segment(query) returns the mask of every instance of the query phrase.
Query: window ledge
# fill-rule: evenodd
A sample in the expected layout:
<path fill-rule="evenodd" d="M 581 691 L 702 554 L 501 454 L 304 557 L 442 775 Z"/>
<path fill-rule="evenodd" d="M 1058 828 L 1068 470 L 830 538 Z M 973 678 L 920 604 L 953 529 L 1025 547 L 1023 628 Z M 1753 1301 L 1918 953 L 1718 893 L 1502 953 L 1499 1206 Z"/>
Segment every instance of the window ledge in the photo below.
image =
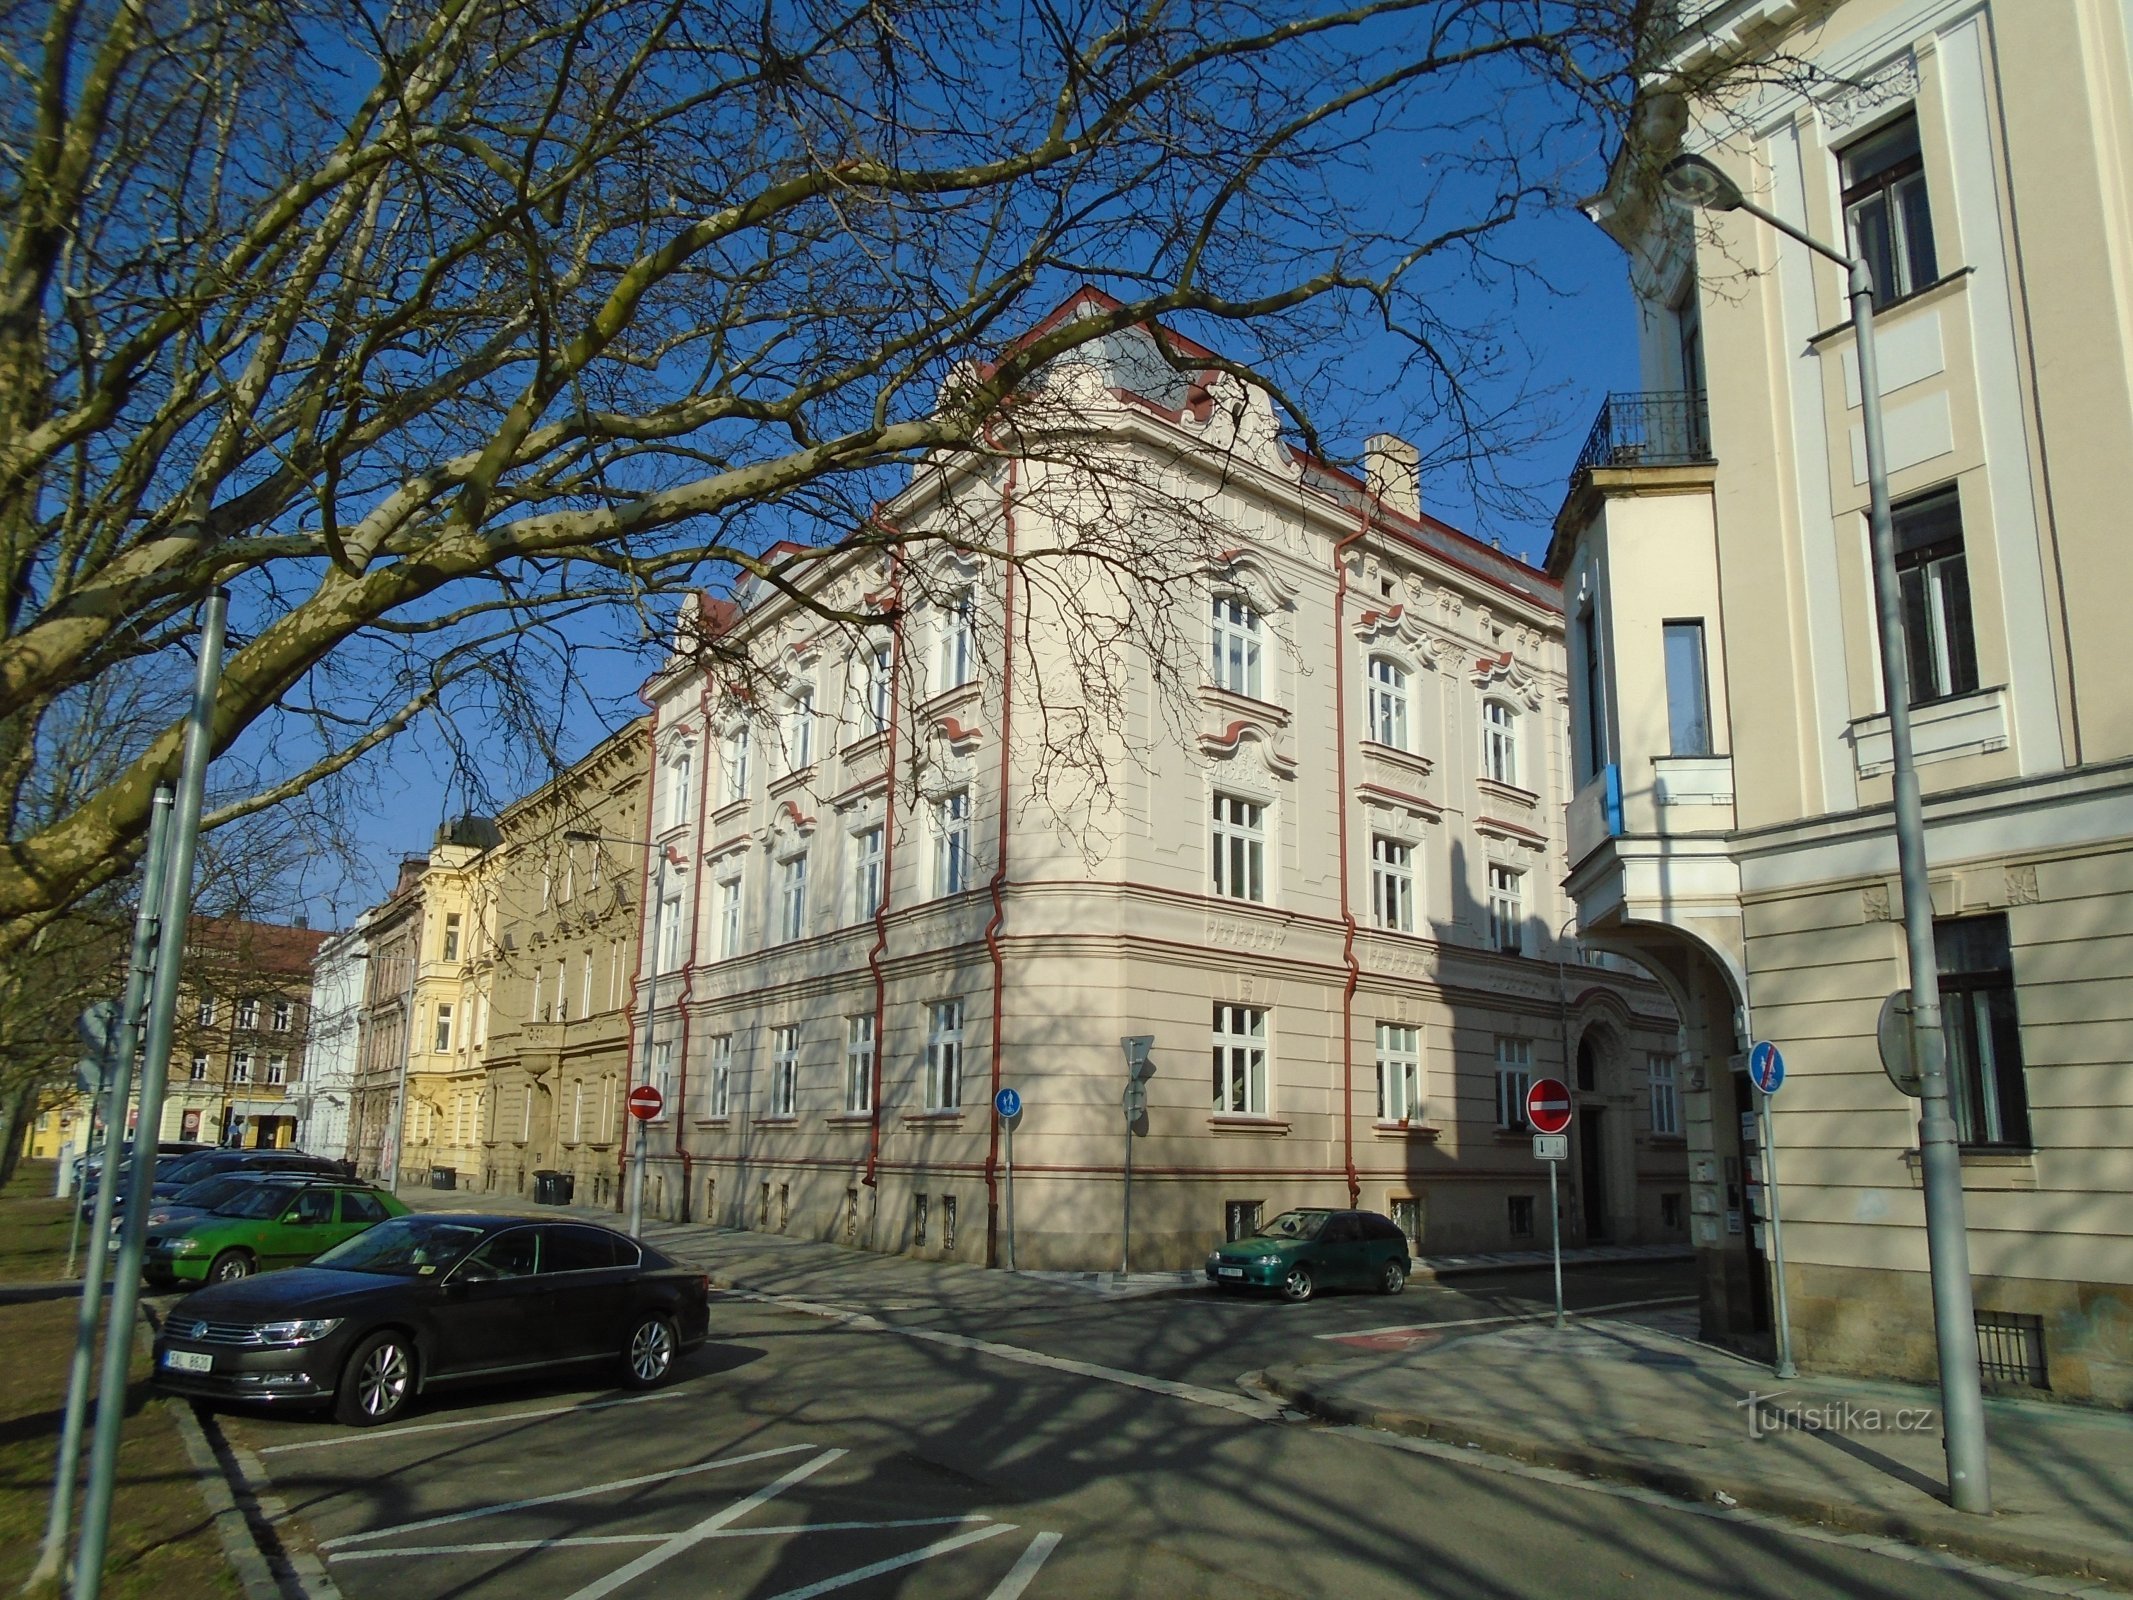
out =
<path fill-rule="evenodd" d="M 1409 769 L 1417 775 L 1426 777 L 1434 770 L 1434 763 L 1429 757 L 1405 748 L 1365 739 L 1360 743 L 1363 756 L 1394 766 Z"/>
<path fill-rule="evenodd" d="M 862 759 L 880 752 L 887 746 L 887 729 L 877 729 L 845 744 L 839 750 L 840 757 L 847 761 Z"/>
<path fill-rule="evenodd" d="M 1687 1142 L 1686 1136 L 1682 1134 L 1661 1134 L 1656 1133 L 1648 1135 L 1649 1147 L 1662 1150 L 1681 1150 L 1686 1148 Z"/>
<path fill-rule="evenodd" d="M 1405 1121 L 1390 1122 L 1380 1121 L 1373 1124 L 1376 1135 L 1381 1138 L 1406 1140 L 1433 1143 L 1441 1139 L 1443 1131 L 1439 1127 Z"/>
<path fill-rule="evenodd" d="M 866 1126 L 872 1122 L 872 1112 L 860 1111 L 844 1111 L 826 1115 L 823 1120 L 829 1125 L 838 1126 Z"/>
<path fill-rule="evenodd" d="M 779 775 L 770 781 L 767 786 L 768 793 L 775 797 L 804 788 L 813 778 L 815 769 L 813 761 L 805 765 Z"/>
<path fill-rule="evenodd" d="M 729 824 L 744 817 L 748 809 L 750 802 L 748 795 L 739 798 L 722 802 L 711 810 L 709 814 L 710 820 L 716 824 Z"/>
<path fill-rule="evenodd" d="M 1874 308 L 1877 322 L 1895 311 L 1935 298 L 1943 298 L 1942 290 L 1952 292 L 1953 287 L 1972 274 L 1976 269 L 1968 265 L 1951 269 L 1930 283 Z M 1809 337 L 1806 343 L 1809 348 L 1816 348 L 1828 341 L 1836 340 L 1855 334 L 1855 326 L 1849 318 Z"/>
<path fill-rule="evenodd" d="M 730 1128 L 733 1120 L 730 1114 L 721 1116 L 698 1115 L 693 1118 L 695 1125 L 699 1127 L 718 1129 Z"/>
<path fill-rule="evenodd" d="M 965 1113 L 962 1107 L 918 1111 L 910 1111 L 902 1114 L 900 1120 L 904 1124 L 934 1125 L 959 1128 L 965 1120 Z"/>
<path fill-rule="evenodd" d="M 1269 1137 L 1286 1136 L 1291 1124 L 1285 1119 L 1216 1113 L 1210 1116 L 1208 1122 L 1210 1130 L 1218 1134 Z"/>
<path fill-rule="evenodd" d="M 982 679 L 976 675 L 963 683 L 936 692 L 919 702 L 916 710 L 922 718 L 937 718 L 944 713 L 957 708 L 965 701 L 977 701 L 982 691 Z"/>
<path fill-rule="evenodd" d="M 2005 750 L 2009 743 L 2009 720 L 2006 688 L 2000 685 L 1960 696 L 1915 704 L 1911 709 L 1915 761 L 1920 765 Z M 1893 746 L 1887 714 L 1878 713 L 1851 721 L 1845 733 L 1853 748 L 1857 776 L 1864 778 L 1887 775 L 1893 768 Z"/>
<path fill-rule="evenodd" d="M 1241 716 L 1274 727 L 1285 727 L 1290 719 L 1288 710 L 1280 704 L 1226 689 L 1214 684 L 1203 683 L 1197 692 L 1201 701 L 1237 716 Z"/>
<path fill-rule="evenodd" d="M 1965 1148 L 1959 1151 L 1964 1189 L 1993 1190 L 2034 1190 L 2038 1186 L 2033 1151 L 2004 1148 Z M 1922 1187 L 1922 1155 L 1917 1149 L 1904 1151 L 1903 1159 L 1914 1187 Z"/>
<path fill-rule="evenodd" d="M 1493 1137 L 1498 1143 L 1527 1142 L 1533 1137 L 1533 1131 L 1530 1127 L 1510 1128 L 1499 1126 L 1493 1129 Z"/>
<path fill-rule="evenodd" d="M 1539 795 L 1533 791 L 1489 777 L 1481 777 L 1476 780 L 1477 787 L 1481 792 L 1527 810 L 1538 809 Z"/>

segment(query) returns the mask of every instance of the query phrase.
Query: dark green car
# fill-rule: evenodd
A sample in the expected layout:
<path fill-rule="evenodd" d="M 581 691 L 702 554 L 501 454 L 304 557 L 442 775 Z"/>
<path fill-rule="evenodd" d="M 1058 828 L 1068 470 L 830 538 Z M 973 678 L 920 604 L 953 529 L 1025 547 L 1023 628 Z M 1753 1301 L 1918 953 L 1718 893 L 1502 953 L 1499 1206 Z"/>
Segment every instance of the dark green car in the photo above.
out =
<path fill-rule="evenodd" d="M 1229 1242 L 1210 1254 L 1204 1271 L 1215 1287 L 1226 1289 L 1274 1289 L 1289 1301 L 1306 1301 L 1321 1288 L 1362 1288 L 1395 1295 L 1404 1288 L 1411 1264 L 1405 1236 L 1389 1218 L 1374 1212 L 1303 1208 L 1282 1213 L 1252 1235 Z"/>
<path fill-rule="evenodd" d="M 144 1278 L 160 1288 L 232 1281 L 255 1273 L 297 1266 L 387 1218 L 405 1215 L 409 1209 L 391 1194 L 368 1184 L 300 1177 L 257 1180 L 206 1213 L 149 1228 L 143 1260 Z"/>

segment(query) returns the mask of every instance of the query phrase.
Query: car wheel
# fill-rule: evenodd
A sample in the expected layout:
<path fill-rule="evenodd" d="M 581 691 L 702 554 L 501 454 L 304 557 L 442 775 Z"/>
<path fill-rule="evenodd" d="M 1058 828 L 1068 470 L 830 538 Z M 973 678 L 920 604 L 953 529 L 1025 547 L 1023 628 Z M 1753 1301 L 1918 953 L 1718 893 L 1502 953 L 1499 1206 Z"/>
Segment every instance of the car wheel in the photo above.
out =
<path fill-rule="evenodd" d="M 625 1385 L 633 1389 L 650 1389 L 664 1381 L 671 1372 L 678 1353 L 678 1336 L 673 1321 L 663 1314 L 647 1313 L 632 1324 L 623 1352 Z"/>
<path fill-rule="evenodd" d="M 359 1343 L 345 1364 L 335 1398 L 335 1414 L 340 1421 L 355 1426 L 367 1426 L 390 1422 L 405 1412 L 415 1393 L 416 1359 L 412 1344 L 403 1334 L 387 1331 L 371 1335 Z"/>
<path fill-rule="evenodd" d="M 1291 1268 L 1280 1284 L 1280 1291 L 1284 1299 L 1297 1303 L 1309 1300 L 1313 1296 L 1315 1285 L 1309 1269 L 1300 1264 Z"/>
<path fill-rule="evenodd" d="M 211 1263 L 207 1277 L 208 1283 L 223 1283 L 235 1281 L 252 1275 L 256 1270 L 256 1264 L 248 1254 L 241 1250 L 233 1249 L 222 1252 Z"/>
<path fill-rule="evenodd" d="M 1379 1277 L 1379 1290 L 1386 1295 L 1396 1295 L 1402 1292 L 1406 1284 L 1408 1274 L 1406 1264 L 1394 1258 L 1384 1264 Z"/>

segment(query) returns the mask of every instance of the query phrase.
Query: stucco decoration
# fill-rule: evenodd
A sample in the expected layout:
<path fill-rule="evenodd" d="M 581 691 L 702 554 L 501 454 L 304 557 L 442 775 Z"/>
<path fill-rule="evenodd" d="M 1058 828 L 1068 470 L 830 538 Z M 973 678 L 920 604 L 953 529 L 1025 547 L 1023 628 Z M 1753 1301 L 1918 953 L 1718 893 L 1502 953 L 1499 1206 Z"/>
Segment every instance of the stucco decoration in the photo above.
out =
<path fill-rule="evenodd" d="M 1366 610 L 1357 617 L 1354 626 L 1354 637 L 1365 646 L 1396 645 L 1395 655 L 1410 667 L 1437 670 L 1448 657 L 1450 647 L 1438 636 L 1426 631 L 1417 608 L 1402 604 L 1386 608 Z"/>
<path fill-rule="evenodd" d="M 964 727 L 951 718 L 944 718 L 933 726 L 924 739 L 918 752 L 916 782 L 920 796 L 930 802 L 972 787 L 977 777 L 973 755 L 980 737 L 979 730 Z"/>
<path fill-rule="evenodd" d="M 2040 903 L 2041 899 L 2036 865 L 2031 864 L 2009 866 L 2005 870 L 2005 883 L 2006 903 L 2015 905 Z"/>
<path fill-rule="evenodd" d="M 1213 450 L 1230 455 L 1288 479 L 1300 478 L 1300 467 L 1281 441 L 1280 429 L 1267 391 L 1220 371 L 1204 382 L 1206 419 L 1199 430 L 1205 443 Z"/>
<path fill-rule="evenodd" d="M 1884 884 L 1867 885 L 1861 892 L 1863 920 L 1886 922 L 1896 920 L 1896 915 L 1892 908 L 1892 900 L 1888 886 Z"/>
<path fill-rule="evenodd" d="M 1217 729 L 1203 729 L 1196 740 L 1202 753 L 1226 765 L 1217 775 L 1224 787 L 1235 788 L 1248 781 L 1247 776 L 1255 767 L 1274 779 L 1293 778 L 1299 763 L 1284 746 L 1277 731 L 1253 719 L 1236 719 Z"/>
<path fill-rule="evenodd" d="M 1523 703 L 1530 710 L 1538 711 L 1543 703 L 1542 686 L 1536 677 L 1507 650 L 1496 656 L 1477 657 L 1472 680 L 1476 686 L 1487 692 Z"/>
<path fill-rule="evenodd" d="M 1830 135 L 1839 137 L 1887 106 L 1916 100 L 1920 86 L 1920 72 L 1916 55 L 1907 50 L 1899 56 L 1861 74 L 1850 75 L 1833 90 L 1817 98 L 1817 109 L 1821 122 Z"/>
<path fill-rule="evenodd" d="M 789 799 L 778 804 L 773 810 L 770 821 L 763 831 L 762 839 L 774 859 L 783 860 L 798 855 L 807 849 L 814 833 L 816 818 L 802 812 L 795 802 Z"/>
<path fill-rule="evenodd" d="M 1276 563 L 1259 550 L 1246 546 L 1221 551 L 1210 560 L 1207 569 L 1211 589 L 1217 593 L 1241 593 L 1263 616 L 1278 610 L 1295 610 L 1300 591 Z"/>

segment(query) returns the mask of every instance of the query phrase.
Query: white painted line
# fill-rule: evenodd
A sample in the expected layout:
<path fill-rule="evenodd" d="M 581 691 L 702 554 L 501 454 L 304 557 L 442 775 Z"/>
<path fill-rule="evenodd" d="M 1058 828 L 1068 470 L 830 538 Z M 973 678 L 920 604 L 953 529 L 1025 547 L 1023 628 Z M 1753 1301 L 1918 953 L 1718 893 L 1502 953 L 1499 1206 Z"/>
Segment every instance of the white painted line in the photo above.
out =
<path fill-rule="evenodd" d="M 561 1536 L 550 1538 L 487 1541 L 459 1544 L 339 1551 L 327 1558 L 337 1562 L 371 1561 L 405 1557 L 428 1557 L 467 1554 L 513 1553 L 565 1548 L 587 1548 L 660 1543 L 678 1536 L 671 1532 Z M 838 1531 L 865 1531 L 914 1527 L 931 1527 L 993 1522 L 993 1518 L 982 1513 L 946 1517 L 776 1525 L 718 1529 L 704 1535 L 705 1540 L 750 1538 Z"/>
<path fill-rule="evenodd" d="M 1013 1525 L 1001 1524 L 977 1529 L 940 1541 L 904 1555 L 879 1561 L 853 1571 L 781 1593 L 770 1600 L 806 1600 L 890 1572 L 921 1563 L 934 1557 L 1012 1531 Z"/>
<path fill-rule="evenodd" d="M 991 1592 L 986 1600 L 1017 1600 L 1063 1537 L 1057 1532 L 1040 1532 L 1025 1550 L 1012 1569 Z"/>
<path fill-rule="evenodd" d="M 1553 1308 L 1542 1307 L 1530 1312 L 1516 1313 L 1418 1323 L 1412 1323 L 1324 1333 L 1314 1337 L 1322 1340 L 1338 1340 L 1465 1327 L 1551 1319 Z M 1673 1296 L 1661 1298 L 1634 1300 L 1579 1308 L 1565 1308 L 1569 1317 L 1586 1317 L 1614 1311 L 1660 1308 L 1695 1303 L 1695 1296 Z"/>
<path fill-rule="evenodd" d="M 320 1549 L 325 1550 L 514 1511 L 574 1500 L 812 1449 L 811 1444 L 794 1444 L 624 1479 L 613 1480 L 563 1492 L 517 1500 L 346 1535 L 320 1542 Z"/>
<path fill-rule="evenodd" d="M 255 1453 L 265 1456 L 345 1445 L 377 1443 L 408 1436 L 597 1411 L 618 1406 L 639 1404 L 675 1398 L 688 1392 L 676 1387 L 648 1394 L 532 1410 L 504 1413 L 376 1431 L 346 1430 L 330 1436 L 265 1447 Z"/>
<path fill-rule="evenodd" d="M 575 1591 L 567 1600 L 598 1600 L 680 1555 L 713 1533 L 847 1454 L 845 1448 L 828 1449 L 769 1485 L 760 1488 L 598 1580 Z M 1006 1530 L 1001 1526 L 978 1530 L 979 1537 Z"/>

